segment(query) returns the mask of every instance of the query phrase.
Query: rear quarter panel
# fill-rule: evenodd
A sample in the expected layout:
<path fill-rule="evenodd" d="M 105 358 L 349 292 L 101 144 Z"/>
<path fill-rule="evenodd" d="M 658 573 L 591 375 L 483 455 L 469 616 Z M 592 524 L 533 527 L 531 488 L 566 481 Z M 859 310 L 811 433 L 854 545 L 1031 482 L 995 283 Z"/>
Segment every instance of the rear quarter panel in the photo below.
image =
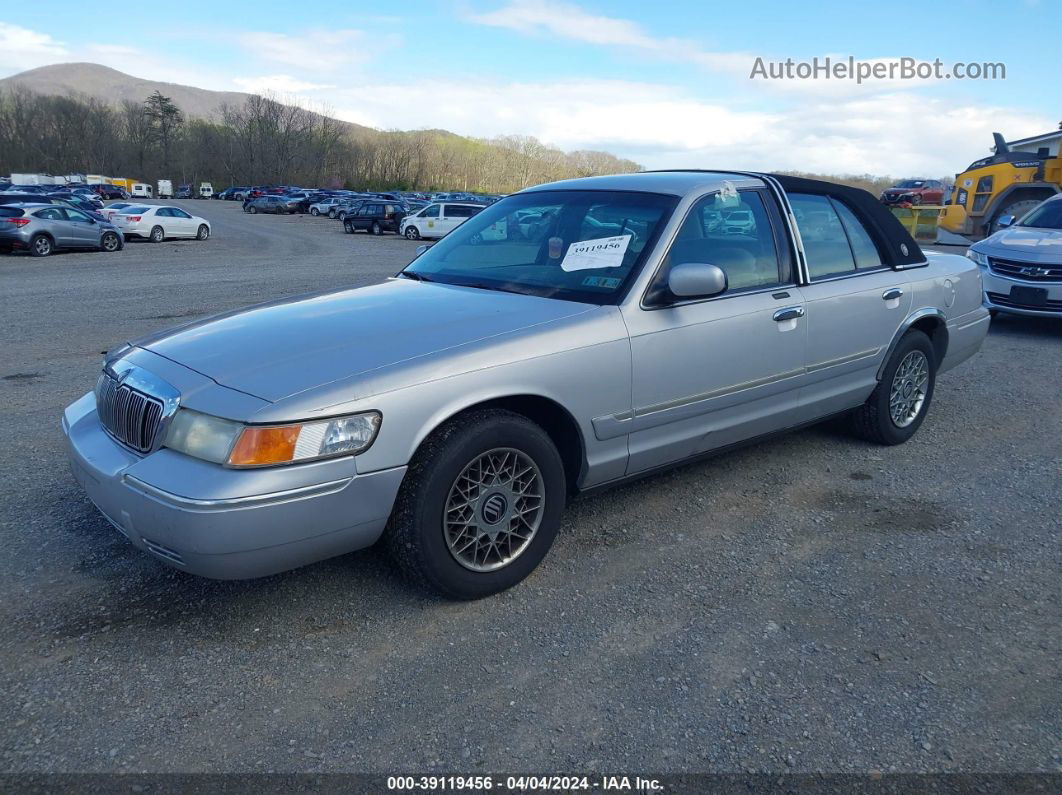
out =
<path fill-rule="evenodd" d="M 950 369 L 977 353 L 987 333 L 990 321 L 988 312 L 982 303 L 982 282 L 980 270 L 973 262 L 964 256 L 926 252 L 929 264 L 926 268 L 914 269 L 910 272 L 912 291 L 911 318 L 915 319 L 936 312 L 944 319 L 948 334 L 948 342 L 945 356 L 939 367 L 940 373 Z"/>

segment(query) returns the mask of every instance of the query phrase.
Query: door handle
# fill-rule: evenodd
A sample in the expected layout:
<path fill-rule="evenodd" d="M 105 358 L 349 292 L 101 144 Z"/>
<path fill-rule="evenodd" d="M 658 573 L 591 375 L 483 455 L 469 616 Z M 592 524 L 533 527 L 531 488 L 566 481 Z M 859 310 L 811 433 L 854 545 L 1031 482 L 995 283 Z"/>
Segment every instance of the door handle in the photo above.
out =
<path fill-rule="evenodd" d="M 794 306 L 777 310 L 773 315 L 773 320 L 777 322 L 781 322 L 800 318 L 804 316 L 806 310 L 801 306 Z"/>
<path fill-rule="evenodd" d="M 882 299 L 886 301 L 896 300 L 903 296 L 903 290 L 898 288 L 892 288 L 885 291 L 882 295 Z"/>

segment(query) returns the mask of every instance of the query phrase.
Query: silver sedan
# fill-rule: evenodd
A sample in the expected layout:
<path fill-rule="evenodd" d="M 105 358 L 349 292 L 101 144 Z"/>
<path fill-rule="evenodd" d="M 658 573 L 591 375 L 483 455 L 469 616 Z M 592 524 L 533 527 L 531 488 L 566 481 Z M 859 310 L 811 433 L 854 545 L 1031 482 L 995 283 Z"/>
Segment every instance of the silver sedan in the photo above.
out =
<path fill-rule="evenodd" d="M 928 415 L 938 375 L 977 353 L 988 328 L 980 270 L 964 256 L 924 254 L 887 210 L 866 192 L 806 179 L 758 174 L 686 171 L 589 178 L 544 185 L 507 197 L 470 219 L 384 284 L 290 298 L 124 343 L 107 356 L 95 388 L 66 409 L 63 421 L 75 478 L 120 533 L 163 563 L 209 577 L 242 578 L 277 572 L 384 541 L 394 560 L 413 580 L 451 598 L 475 599 L 511 587 L 542 562 L 556 535 L 567 499 L 578 493 L 613 485 L 774 433 L 846 413 L 856 434 L 884 445 L 908 441 Z M 713 219 L 740 212 L 741 229 L 720 230 Z"/>

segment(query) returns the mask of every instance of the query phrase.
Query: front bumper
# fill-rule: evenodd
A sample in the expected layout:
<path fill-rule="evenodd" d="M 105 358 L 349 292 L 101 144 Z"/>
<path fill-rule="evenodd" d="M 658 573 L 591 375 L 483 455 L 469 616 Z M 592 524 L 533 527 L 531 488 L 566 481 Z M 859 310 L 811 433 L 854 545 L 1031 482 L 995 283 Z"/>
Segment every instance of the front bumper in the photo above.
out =
<path fill-rule="evenodd" d="M 67 407 L 62 420 L 73 474 L 97 508 L 132 544 L 175 568 L 215 579 L 246 579 L 276 573 L 372 545 L 385 527 L 406 467 L 358 474 L 352 456 L 292 466 L 246 470 L 226 469 L 164 448 L 143 458 L 120 446 L 103 430 L 96 413 L 92 392 Z"/>
<path fill-rule="evenodd" d="M 984 305 L 990 309 L 1009 313 L 1029 316 L 1062 318 L 1062 282 L 1052 282 L 1021 280 L 997 274 L 986 268 L 982 268 L 982 274 L 984 294 Z M 1046 289 L 1046 305 L 1033 305 L 1020 296 L 1011 297 L 1013 287 Z"/>

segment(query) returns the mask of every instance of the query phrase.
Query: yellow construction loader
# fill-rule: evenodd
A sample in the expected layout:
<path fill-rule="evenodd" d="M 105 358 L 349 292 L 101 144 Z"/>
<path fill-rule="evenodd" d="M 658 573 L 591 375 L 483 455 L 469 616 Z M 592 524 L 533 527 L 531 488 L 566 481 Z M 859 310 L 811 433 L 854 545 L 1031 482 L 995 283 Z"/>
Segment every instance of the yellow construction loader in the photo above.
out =
<path fill-rule="evenodd" d="M 1001 133 L 994 133 L 995 155 L 974 162 L 962 173 L 956 175 L 954 188 L 950 199 L 940 214 L 938 222 L 940 230 L 975 240 L 985 237 L 998 229 L 999 219 L 1005 216 L 1019 217 L 1044 199 L 1062 192 L 1062 156 L 1042 156 L 1025 152 L 1011 152 Z"/>

